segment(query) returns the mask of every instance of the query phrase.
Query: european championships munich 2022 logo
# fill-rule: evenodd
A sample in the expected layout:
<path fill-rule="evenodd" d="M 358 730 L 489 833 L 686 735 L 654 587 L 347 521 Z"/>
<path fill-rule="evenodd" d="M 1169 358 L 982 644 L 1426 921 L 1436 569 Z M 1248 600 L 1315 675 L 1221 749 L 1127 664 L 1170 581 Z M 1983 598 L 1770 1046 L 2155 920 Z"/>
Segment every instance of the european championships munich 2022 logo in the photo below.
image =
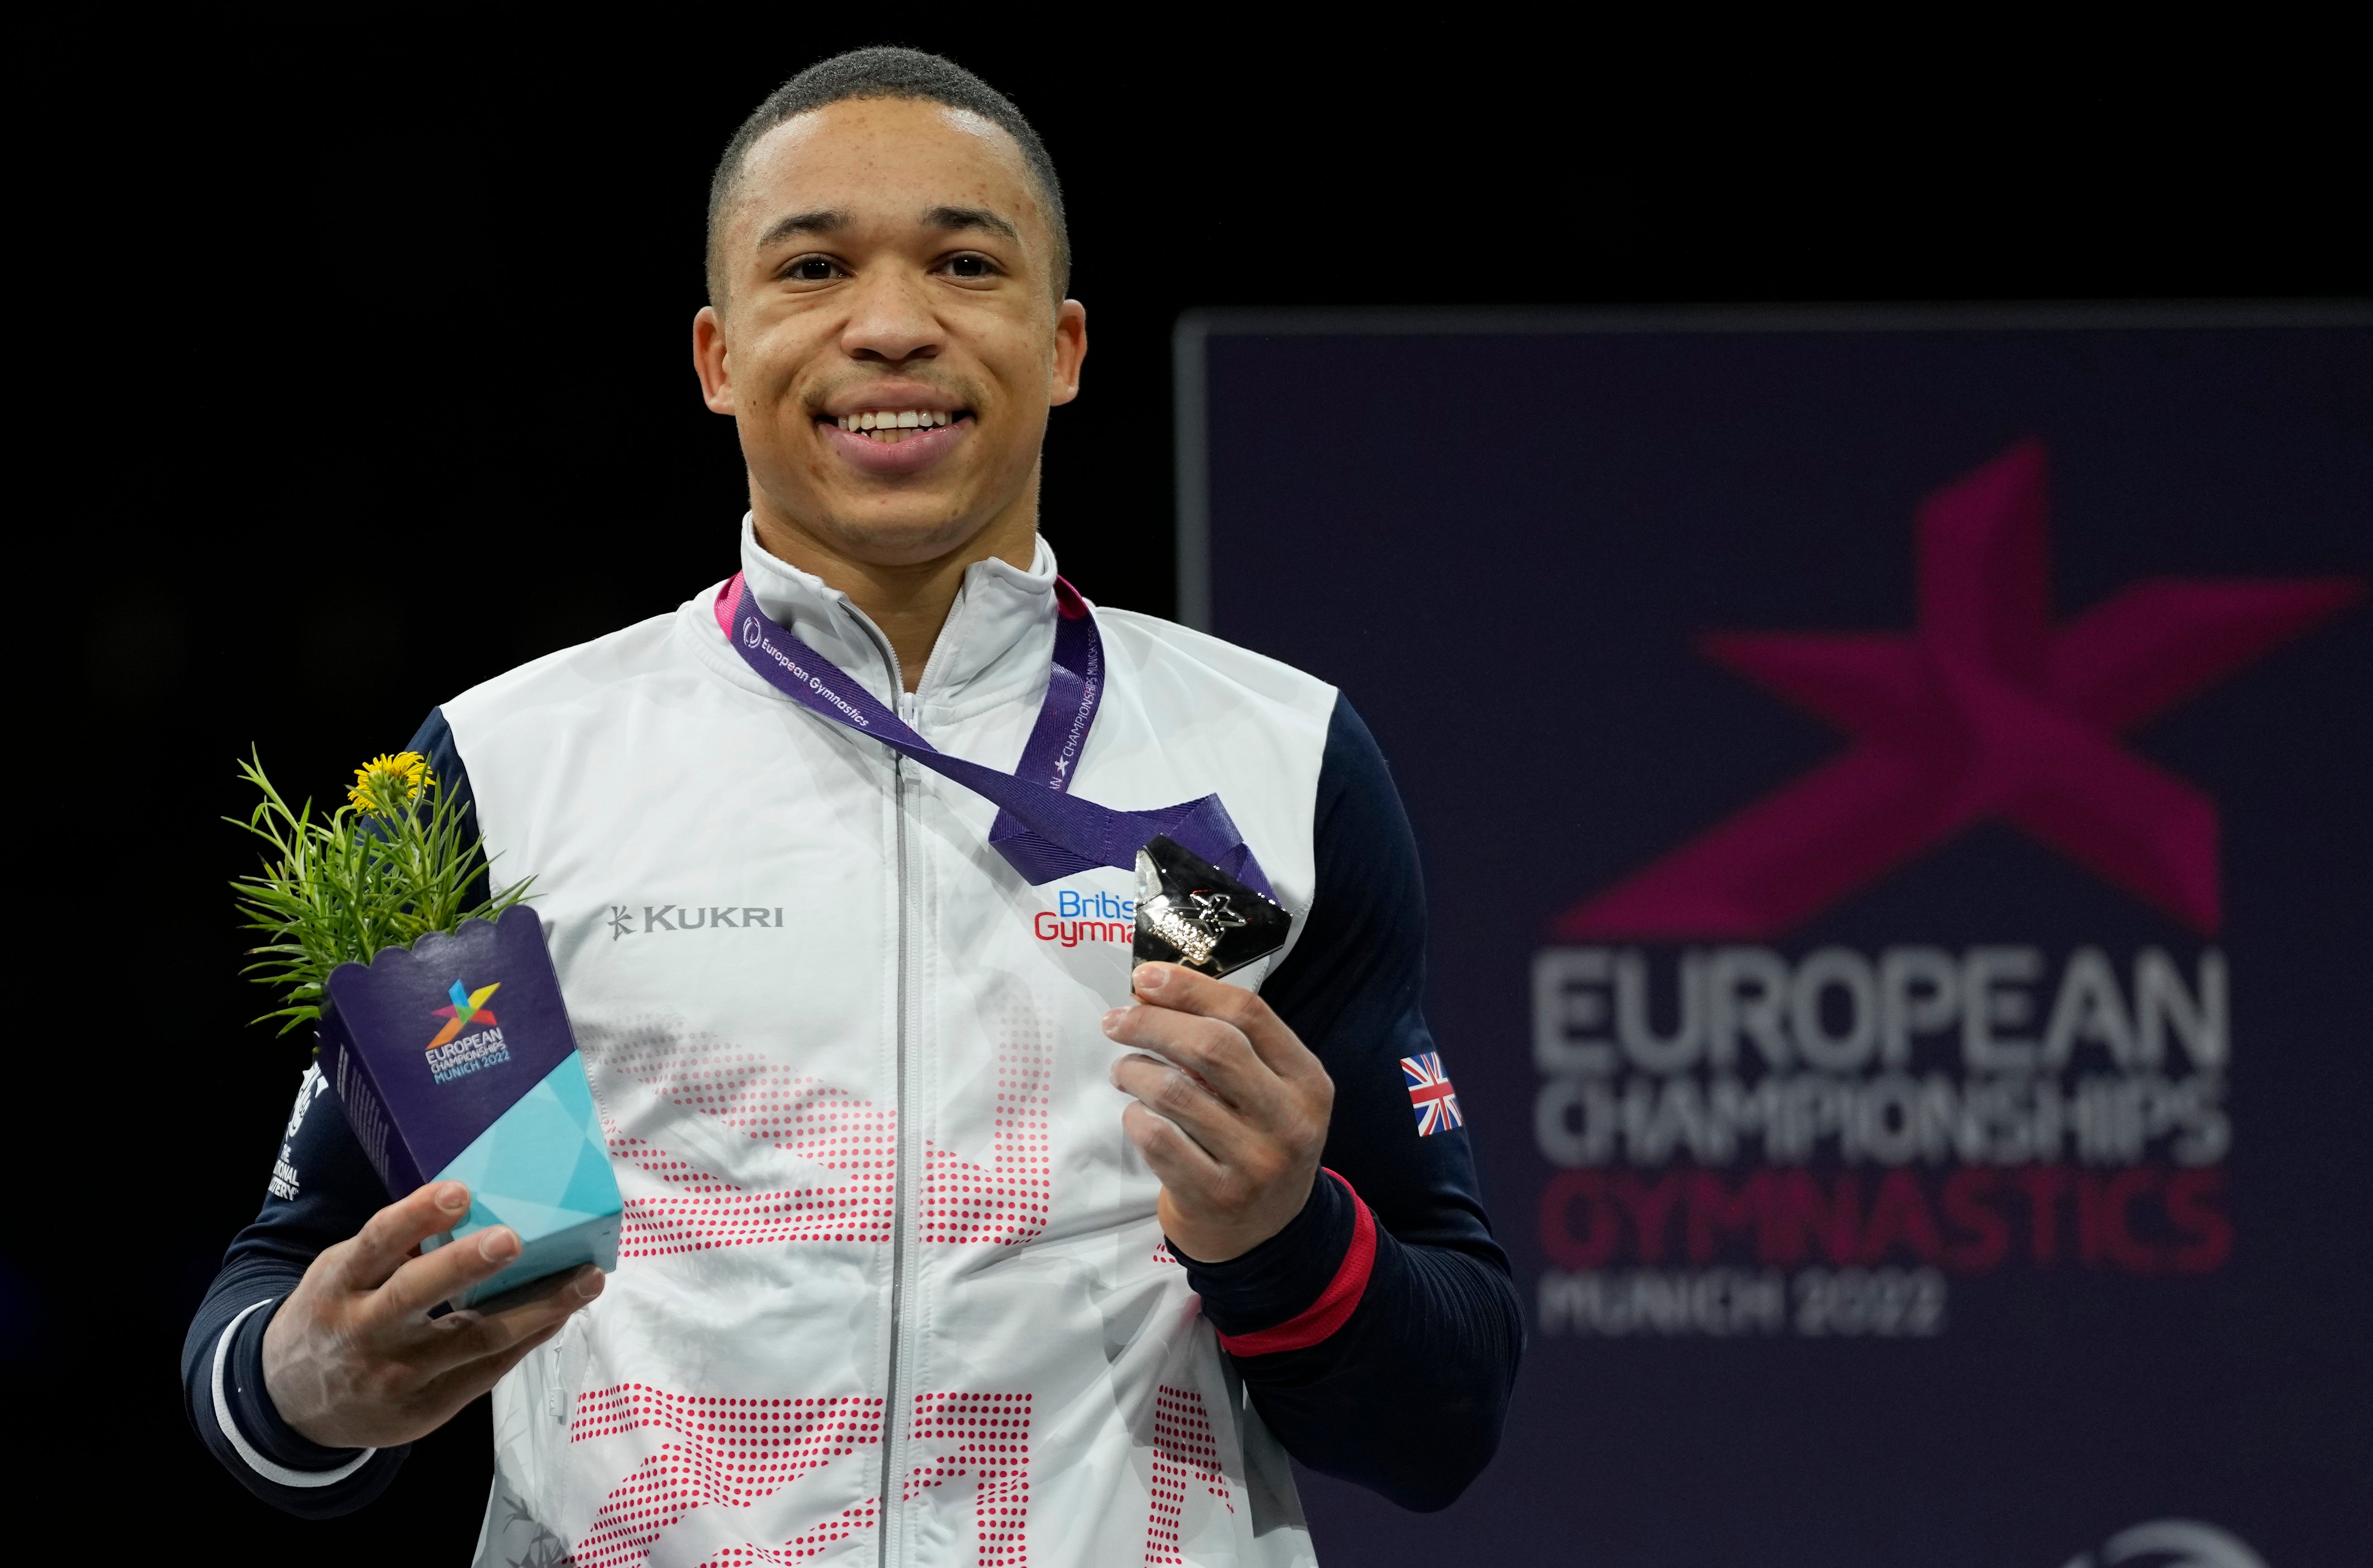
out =
<path fill-rule="evenodd" d="M 432 1015 L 447 1020 L 427 1045 L 427 1058 L 434 1081 L 441 1085 L 508 1061 L 509 1055 L 496 1014 L 485 1005 L 500 987 L 499 981 L 472 990 L 458 979 L 450 986 L 450 1005 L 433 1010 Z"/>
<path fill-rule="evenodd" d="M 1938 491 L 1919 509 L 1916 630 L 1710 634 L 1705 655 L 1846 732 L 1849 749 L 1561 917 L 1534 963 L 1535 1140 L 1555 1171 L 1541 1195 L 1538 1319 L 1544 1334 L 1930 1335 L 1944 1331 L 1948 1279 L 2017 1265 L 2193 1276 L 2223 1266 L 2234 1242 L 2224 1203 L 2232 978 L 2215 940 L 2222 923 L 2217 807 L 2205 794 L 2125 748 L 2124 735 L 2336 613 L 2361 595 L 2355 580 L 2162 579 L 2134 583 L 2070 621 L 2050 620 L 2046 452 L 2030 440 Z M 1772 940 L 1982 821 L 1999 820 L 2194 932 L 2203 944 L 2188 967 L 2158 945 L 2047 951 L 2040 944 L 1829 946 L 1792 958 Z"/>

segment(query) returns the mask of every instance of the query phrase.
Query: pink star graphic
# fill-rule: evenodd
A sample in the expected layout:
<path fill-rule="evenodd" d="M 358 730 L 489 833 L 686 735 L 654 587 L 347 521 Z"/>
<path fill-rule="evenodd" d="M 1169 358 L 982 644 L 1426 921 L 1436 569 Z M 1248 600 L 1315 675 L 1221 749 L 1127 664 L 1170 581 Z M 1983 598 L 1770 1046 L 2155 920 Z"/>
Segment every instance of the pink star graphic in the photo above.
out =
<path fill-rule="evenodd" d="M 1911 633 L 1712 633 L 1701 645 L 1707 655 L 1849 733 L 1853 747 L 1559 918 L 1556 938 L 1766 938 L 1796 924 L 1981 820 L 1997 818 L 2205 935 L 2221 923 L 2217 808 L 2204 792 L 2123 748 L 2122 737 L 2355 601 L 2364 587 L 2357 579 L 2160 579 L 2137 582 L 2072 621 L 2049 621 L 2046 456 L 2032 439 L 1937 492 L 1917 515 L 1919 628 Z"/>

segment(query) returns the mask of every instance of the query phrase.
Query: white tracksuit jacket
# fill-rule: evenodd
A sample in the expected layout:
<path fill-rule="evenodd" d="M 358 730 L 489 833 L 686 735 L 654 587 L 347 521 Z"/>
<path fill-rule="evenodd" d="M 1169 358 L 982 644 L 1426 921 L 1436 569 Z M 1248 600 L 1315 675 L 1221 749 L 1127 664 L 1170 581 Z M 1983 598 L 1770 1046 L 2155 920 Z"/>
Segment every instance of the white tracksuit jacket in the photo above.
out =
<path fill-rule="evenodd" d="M 1142 1562 L 1151 1532 L 1171 1532 L 1186 1562 L 1270 1565 L 1312 1562 L 1283 1454 L 1245 1403 L 1154 1218 L 1158 1183 L 1124 1135 L 1102 1014 L 1128 999 L 1130 874 L 1105 868 L 1034 889 L 986 842 L 994 808 L 978 796 L 794 706 L 746 668 L 718 628 L 712 590 L 669 616 L 528 665 L 445 704 L 498 877 L 530 873 L 627 1202 L 619 1268 L 604 1295 L 499 1386 L 494 1400 L 499 1485 L 583 1567 L 823 1561 L 1057 1565 Z M 1220 794 L 1291 912 L 1311 900 L 1313 801 L 1335 690 L 1284 666 L 1171 624 L 1101 610 L 1110 679 L 1072 789 L 1123 810 Z M 1010 769 L 1035 717 L 1052 655 L 1054 562 L 1044 544 L 1030 573 L 992 559 L 971 567 L 917 691 L 904 694 L 889 644 L 843 596 L 757 549 L 745 531 L 742 569 L 762 607 L 950 754 Z M 1063 919 L 1060 891 L 1111 917 Z M 1256 988 L 1275 958 L 1230 978 Z"/>
<path fill-rule="evenodd" d="M 1374 742 L 1331 687 L 1268 659 L 1152 618 L 1099 610 L 1108 679 L 1071 788 L 1123 810 L 1220 795 L 1295 923 L 1287 949 L 1229 978 L 1268 993 L 1335 1079 L 1328 1167 L 1301 1217 L 1240 1260 L 1182 1266 L 1156 1224 L 1157 1182 L 1124 1135 L 1102 1016 L 1128 996 L 1133 877 L 1104 868 L 1033 888 L 986 842 L 994 808 L 971 792 L 798 706 L 754 676 L 725 641 L 709 588 L 668 615 L 525 666 L 448 702 L 415 740 L 473 802 L 499 881 L 531 875 L 625 1200 L 620 1263 L 602 1295 L 495 1389 L 496 1478 L 478 1551 L 480 1568 L 721 1568 L 810 1561 L 1013 1568 L 1188 1563 L 1257 1568 L 1313 1561 L 1283 1448 L 1254 1406 L 1268 1410 L 1304 1462 L 1419 1508 L 1446 1504 L 1491 1454 L 1523 1333 L 1505 1258 L 1490 1238 L 1466 1135 L 1422 1015 L 1423 895 L 1409 829 Z M 184 1396 L 201 1438 L 247 1487 L 288 1511 L 320 1517 L 366 1504 L 388 1486 L 403 1456 L 320 1449 L 284 1425 L 262 1384 L 262 1336 L 307 1262 L 389 1201 L 330 1096 L 310 1078 L 290 1118 L 262 1214 L 234 1243 L 183 1346 Z M 844 597 L 757 549 L 744 522 L 742 569 L 761 607 L 952 754 L 1008 770 L 1020 755 L 1046 686 L 1055 621 L 1051 552 L 1024 572 L 994 559 L 971 567 L 916 693 L 906 695 L 887 640 Z"/>

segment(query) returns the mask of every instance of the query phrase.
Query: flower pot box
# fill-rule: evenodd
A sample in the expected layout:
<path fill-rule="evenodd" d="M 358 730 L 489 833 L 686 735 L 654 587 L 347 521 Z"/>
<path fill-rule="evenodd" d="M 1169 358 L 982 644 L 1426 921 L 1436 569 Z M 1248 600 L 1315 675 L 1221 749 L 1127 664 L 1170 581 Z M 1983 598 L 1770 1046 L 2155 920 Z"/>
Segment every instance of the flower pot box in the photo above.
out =
<path fill-rule="evenodd" d="M 432 1249 L 495 1224 L 511 1226 L 523 1248 L 514 1263 L 456 1300 L 465 1307 L 590 1260 L 608 1271 L 615 1267 L 622 1201 L 540 922 L 532 910 L 515 905 L 495 921 L 468 920 L 455 935 L 430 934 L 407 948 L 383 947 L 368 965 L 345 963 L 330 975 L 321 1019 L 321 1064 L 367 1156 L 394 1198 L 431 1181 L 458 1180 L 469 1186 L 473 1202 L 467 1221 L 426 1244 Z"/>

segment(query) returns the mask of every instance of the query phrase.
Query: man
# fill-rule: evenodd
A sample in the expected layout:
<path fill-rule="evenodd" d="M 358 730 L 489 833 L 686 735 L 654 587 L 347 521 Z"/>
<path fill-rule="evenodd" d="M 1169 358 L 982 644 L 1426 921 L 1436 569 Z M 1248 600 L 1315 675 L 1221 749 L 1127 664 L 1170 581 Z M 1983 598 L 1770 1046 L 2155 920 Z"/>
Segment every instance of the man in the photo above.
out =
<path fill-rule="evenodd" d="M 869 49 L 812 66 L 760 106 L 725 152 L 711 192 L 708 306 L 695 319 L 695 362 L 708 407 L 735 418 L 751 480 L 739 575 L 666 616 L 520 668 L 446 703 L 415 738 L 508 877 L 532 874 L 627 1202 L 616 1273 L 585 1270 L 501 1310 L 430 1312 L 517 1255 L 509 1231 L 422 1253 L 469 1205 L 454 1182 L 389 1201 L 317 1074 L 306 1077 L 263 1214 L 235 1243 L 184 1347 L 184 1384 L 201 1435 L 251 1491 L 299 1514 L 343 1513 L 383 1490 L 407 1445 L 492 1387 L 497 1466 L 479 1562 L 754 1563 L 835 1553 L 884 1562 L 1311 1562 L 1285 1454 L 1420 1509 L 1446 1505 L 1490 1456 L 1520 1346 L 1520 1316 L 1420 1012 L 1423 901 L 1409 830 L 1373 739 L 1332 688 L 1273 662 L 1151 618 L 1088 608 L 1059 582 L 1035 518 L 1047 410 L 1076 396 L 1086 344 L 1055 170 L 1019 111 L 979 80 L 933 55 Z M 1220 980 L 1172 964 L 1130 968 L 1127 862 L 1036 873 L 949 757 L 1007 772 L 1055 757 L 1035 786 L 1134 812 L 1212 795 L 1293 924 L 1284 950 Z M 827 676 L 794 691 L 747 651 L 778 638 Z M 1093 637 L 1087 685 L 1052 667 Z M 1069 736 L 1055 695 L 1090 692 Z"/>

